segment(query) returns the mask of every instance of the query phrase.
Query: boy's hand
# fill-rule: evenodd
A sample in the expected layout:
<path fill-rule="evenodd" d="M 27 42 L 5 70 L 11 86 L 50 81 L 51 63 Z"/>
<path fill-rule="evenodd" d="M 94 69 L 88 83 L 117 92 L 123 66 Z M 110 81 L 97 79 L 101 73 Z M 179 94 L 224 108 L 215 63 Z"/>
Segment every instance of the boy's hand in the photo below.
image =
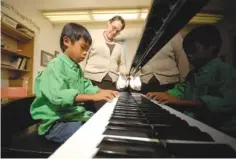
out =
<path fill-rule="evenodd" d="M 117 96 L 118 96 L 119 93 L 116 91 L 109 90 L 105 90 L 101 89 L 98 93 L 94 95 L 94 99 L 92 100 L 97 101 L 109 101 L 113 99 Z"/>
<path fill-rule="evenodd" d="M 156 100 L 161 104 L 169 104 L 167 103 L 173 104 L 177 104 L 179 101 L 179 99 L 173 96 L 172 96 L 167 92 L 149 92 L 147 95 L 147 97 L 152 98 Z"/>
<path fill-rule="evenodd" d="M 169 94 L 166 92 L 149 92 L 149 94 L 148 92 L 146 96 L 149 98 L 154 98 L 152 99 L 159 98 L 163 97 Z"/>

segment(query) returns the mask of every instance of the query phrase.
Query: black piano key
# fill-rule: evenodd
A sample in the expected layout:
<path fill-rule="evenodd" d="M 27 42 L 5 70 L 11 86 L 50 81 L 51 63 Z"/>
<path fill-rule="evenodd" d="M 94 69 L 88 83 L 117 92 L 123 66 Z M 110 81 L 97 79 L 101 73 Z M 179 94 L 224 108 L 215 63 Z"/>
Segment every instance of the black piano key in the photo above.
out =
<path fill-rule="evenodd" d="M 112 115 L 113 118 L 125 119 L 130 120 L 128 119 L 133 120 L 145 120 L 146 122 L 146 117 L 142 116 L 126 116 L 122 115 L 124 116 L 120 115 Z"/>
<path fill-rule="evenodd" d="M 181 143 L 167 143 L 166 147 L 169 153 L 173 154 L 175 158 L 234 158 L 236 157 L 236 153 L 230 146 L 225 144 L 207 143 L 200 144 L 200 143 L 195 144 Z"/>
<path fill-rule="evenodd" d="M 169 115 L 168 111 L 162 111 L 155 109 L 138 109 L 141 111 L 145 114 L 154 113 L 168 113 Z"/>
<path fill-rule="evenodd" d="M 146 117 L 142 114 L 134 114 L 120 113 L 113 113 L 112 116 L 123 116 L 127 117 L 125 116 L 134 117 Z"/>
<path fill-rule="evenodd" d="M 113 124 L 109 125 L 105 128 L 109 129 L 118 130 L 128 131 L 141 132 L 148 132 L 153 133 L 153 130 L 150 128 L 148 128 L 140 126 L 123 125 L 121 124 L 119 125 Z"/>
<path fill-rule="evenodd" d="M 121 104 L 117 105 L 116 104 L 116 108 L 138 108 L 138 106 L 136 105 L 127 105 L 129 106 L 125 105 L 119 105 Z"/>
<path fill-rule="evenodd" d="M 103 134 L 106 135 L 124 136 L 129 137 L 134 137 L 149 138 L 155 138 L 155 134 L 150 132 L 144 132 L 133 130 L 125 130 L 119 129 L 107 128 L 104 132 Z"/>
<path fill-rule="evenodd" d="M 133 127 L 137 127 L 149 130 L 151 131 L 152 130 L 152 126 L 148 124 L 131 124 L 117 123 L 119 124 L 115 123 L 108 123 L 107 127 L 108 126 L 122 126 Z"/>
<path fill-rule="evenodd" d="M 143 115 L 145 114 L 140 111 L 136 111 L 124 110 L 116 110 L 114 109 L 113 113 L 120 113 L 133 114 L 143 114 Z"/>
<path fill-rule="evenodd" d="M 124 136 L 135 137 L 152 138 L 154 138 L 155 137 L 155 133 L 151 130 L 149 130 L 137 127 L 118 126 L 107 126 L 107 127 L 103 134 L 108 135 Z"/>
<path fill-rule="evenodd" d="M 138 158 L 143 157 L 171 157 L 171 155 L 169 155 L 164 147 L 159 143 L 153 142 L 149 142 L 133 140 L 124 139 L 112 138 L 108 138 L 106 136 L 98 146 L 99 150 L 95 157 L 122 157 L 134 157 Z M 109 153 L 108 151 L 110 151 L 110 155 Z"/>
<path fill-rule="evenodd" d="M 147 123 L 149 122 L 145 119 L 132 119 L 134 120 L 128 119 L 124 119 L 115 117 L 111 117 L 109 121 L 115 122 L 126 123 Z"/>
<path fill-rule="evenodd" d="M 137 107 L 139 105 L 132 103 L 133 104 L 129 103 L 123 103 L 119 102 L 115 104 L 117 105 L 115 106 L 119 106 L 132 107 Z"/>
<path fill-rule="evenodd" d="M 137 107 L 130 107 L 122 106 L 118 106 L 114 108 L 116 109 L 115 110 L 119 109 L 123 109 L 128 110 L 136 109 L 141 110 Z"/>
<path fill-rule="evenodd" d="M 110 123 L 105 127 L 107 128 L 111 127 L 109 128 L 115 127 L 127 130 L 133 130 L 131 129 L 144 132 L 150 132 L 154 133 L 154 132 L 151 126 L 150 125 L 146 125 L 132 124 L 122 124 Z"/>
<path fill-rule="evenodd" d="M 115 108 L 114 111 L 126 111 L 137 112 L 141 112 L 140 109 L 136 108 Z"/>
<path fill-rule="evenodd" d="M 164 116 L 168 116 L 172 115 L 168 112 L 154 112 L 156 113 L 152 112 L 147 112 L 149 113 L 144 113 L 146 117 L 154 117 L 162 115 L 162 116 L 166 115 Z"/>
<path fill-rule="evenodd" d="M 155 127 L 154 125 L 154 129 L 156 133 L 158 138 L 160 139 L 171 140 L 181 140 L 198 141 L 213 141 L 213 140 L 210 135 L 207 134 L 200 131 L 198 128 L 194 127 L 187 127 L 169 126 Z"/>
<path fill-rule="evenodd" d="M 187 122 L 179 118 L 174 118 L 170 117 L 169 119 L 164 117 L 165 118 L 161 118 L 162 117 L 158 118 L 151 118 L 153 119 L 147 118 L 150 124 L 170 124 L 174 126 L 183 127 L 187 127 L 189 126 Z"/>
<path fill-rule="evenodd" d="M 132 154 L 130 153 L 118 152 L 107 150 L 99 149 L 97 153 L 94 157 L 95 158 L 139 158 L 140 156 L 136 153 L 137 154 L 133 153 Z"/>
<path fill-rule="evenodd" d="M 127 125 L 131 125 L 144 126 L 151 126 L 147 123 L 142 123 L 138 122 L 140 123 L 136 122 L 127 122 L 115 121 L 111 120 L 110 119 L 109 124 L 114 124 Z"/>

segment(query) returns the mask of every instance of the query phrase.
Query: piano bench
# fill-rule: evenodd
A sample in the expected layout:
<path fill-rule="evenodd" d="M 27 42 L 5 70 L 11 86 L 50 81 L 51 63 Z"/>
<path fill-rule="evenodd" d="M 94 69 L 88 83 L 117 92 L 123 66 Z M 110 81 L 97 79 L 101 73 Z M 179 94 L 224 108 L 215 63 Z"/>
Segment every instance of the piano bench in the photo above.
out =
<path fill-rule="evenodd" d="M 38 131 L 37 130 L 39 121 L 33 120 L 30 114 L 30 106 L 34 100 L 36 96 L 29 96 L 29 97 L 18 99 L 5 104 L 1 106 L 1 150 L 2 150 L 1 155 L 3 158 L 7 157 L 12 158 L 16 157 L 17 158 L 28 158 L 26 157 L 34 158 L 38 157 L 43 158 L 49 157 L 60 145 L 47 140 L 43 137 L 38 135 Z"/>
<path fill-rule="evenodd" d="M 1 156 L 4 158 L 15 158 L 13 157 L 20 158 L 29 158 L 27 157 L 34 158 L 47 158 L 61 145 L 47 140 L 42 136 L 38 135 L 38 133 L 37 129 L 38 123 L 27 128 L 20 132 L 18 132 L 12 135 L 11 139 L 7 144 L 3 145 L 2 144 L 1 151 L 2 149 Z"/>

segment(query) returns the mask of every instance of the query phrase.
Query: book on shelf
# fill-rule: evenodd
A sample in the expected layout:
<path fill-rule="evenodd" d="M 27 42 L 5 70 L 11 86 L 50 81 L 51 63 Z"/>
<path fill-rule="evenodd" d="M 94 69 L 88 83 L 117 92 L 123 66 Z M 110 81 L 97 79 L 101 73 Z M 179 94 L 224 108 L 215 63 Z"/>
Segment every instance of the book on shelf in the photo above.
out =
<path fill-rule="evenodd" d="M 28 58 L 23 58 L 23 59 L 19 67 L 19 69 L 24 70 L 26 69 L 27 59 Z"/>
<path fill-rule="evenodd" d="M 1 59 L 2 65 L 3 65 L 14 68 L 14 69 L 18 69 L 25 70 L 27 69 L 27 58 L 19 57 L 7 56 L 3 56 L 2 54 L 2 61 Z"/>

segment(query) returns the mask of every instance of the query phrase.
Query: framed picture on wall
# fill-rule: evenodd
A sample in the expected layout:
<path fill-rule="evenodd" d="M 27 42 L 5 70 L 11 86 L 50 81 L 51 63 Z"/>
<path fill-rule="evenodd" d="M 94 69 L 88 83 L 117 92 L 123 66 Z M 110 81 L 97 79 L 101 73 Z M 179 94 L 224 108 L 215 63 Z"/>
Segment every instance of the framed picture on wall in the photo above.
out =
<path fill-rule="evenodd" d="M 49 62 L 50 61 L 55 57 L 51 54 L 47 52 L 42 50 L 41 53 L 41 66 L 42 66 L 46 67 Z"/>
<path fill-rule="evenodd" d="M 61 54 L 60 53 L 59 51 L 54 51 L 54 56 L 57 57 L 57 55 Z"/>

